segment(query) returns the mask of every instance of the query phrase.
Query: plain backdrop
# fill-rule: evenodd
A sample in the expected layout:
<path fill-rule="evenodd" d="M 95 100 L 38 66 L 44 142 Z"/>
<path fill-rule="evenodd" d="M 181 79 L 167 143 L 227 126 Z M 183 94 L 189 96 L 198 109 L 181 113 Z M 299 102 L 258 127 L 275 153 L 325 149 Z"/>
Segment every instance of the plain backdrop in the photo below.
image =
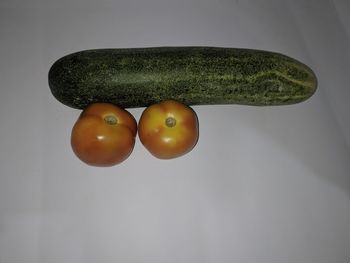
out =
<path fill-rule="evenodd" d="M 0 263 L 93 263 L 97 262 L 150 263 L 257 263 L 346 263 L 350 262 L 350 41 L 350 2 L 346 0 L 157 0 L 110 0 L 88 1 L 1 0 L 0 8 Z M 178 159 L 162 161 L 150 156 L 138 139 L 132 156 L 120 165 L 109 168 L 96 168 L 85 165 L 74 156 L 69 143 L 71 129 L 80 112 L 65 106 L 54 99 L 47 84 L 47 73 L 53 62 L 64 55 L 84 49 L 112 47 L 185 46 L 189 45 L 253 48 L 284 53 L 309 65 L 318 76 L 318 90 L 312 98 L 300 104 L 277 107 L 257 107 L 233 105 L 209 106 L 194 106 L 200 122 L 200 140 L 193 151 Z M 129 109 L 137 120 L 144 108 Z"/>

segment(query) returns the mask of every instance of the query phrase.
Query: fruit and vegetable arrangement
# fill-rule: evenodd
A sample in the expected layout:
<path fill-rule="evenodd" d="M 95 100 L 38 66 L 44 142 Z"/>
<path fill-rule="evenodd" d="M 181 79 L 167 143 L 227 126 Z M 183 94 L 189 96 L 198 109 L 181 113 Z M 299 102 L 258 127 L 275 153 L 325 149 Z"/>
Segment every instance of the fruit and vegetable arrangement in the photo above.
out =
<path fill-rule="evenodd" d="M 153 48 L 105 49 L 86 50 L 63 56 L 53 64 L 49 72 L 49 86 L 53 95 L 57 100 L 70 107 L 83 110 L 72 130 L 71 143 L 74 153 L 85 163 L 95 166 L 113 166 L 126 160 L 133 150 L 137 134 L 141 142 L 152 155 L 160 159 L 170 159 L 179 157 L 191 151 L 198 141 L 198 117 L 190 105 L 236 104 L 258 106 L 286 105 L 298 103 L 306 100 L 315 93 L 317 85 L 316 76 L 308 66 L 292 58 L 279 53 L 258 50 L 214 47 L 157 47 Z M 126 108 L 145 107 L 138 123 Z"/>

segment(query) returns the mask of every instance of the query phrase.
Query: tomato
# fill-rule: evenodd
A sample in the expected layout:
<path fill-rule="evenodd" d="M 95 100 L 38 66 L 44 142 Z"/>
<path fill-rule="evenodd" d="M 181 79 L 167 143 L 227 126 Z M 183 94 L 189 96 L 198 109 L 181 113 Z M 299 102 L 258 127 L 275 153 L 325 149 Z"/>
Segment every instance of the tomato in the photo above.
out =
<path fill-rule="evenodd" d="M 167 100 L 157 104 L 153 104 L 145 109 L 140 118 L 138 126 L 138 133 L 141 142 L 151 154 L 160 159 L 169 159 L 181 156 L 191 151 L 198 141 L 199 132 L 198 131 L 198 119 L 196 114 L 193 109 L 183 104 L 173 100 Z"/>
<path fill-rule="evenodd" d="M 85 108 L 74 125 L 71 134 L 71 145 L 74 152 L 78 158 L 87 164 L 94 166 L 112 166 L 120 163 L 129 157 L 135 145 L 135 137 L 137 133 L 137 123 L 133 116 L 127 111 L 109 103 L 93 103 Z"/>

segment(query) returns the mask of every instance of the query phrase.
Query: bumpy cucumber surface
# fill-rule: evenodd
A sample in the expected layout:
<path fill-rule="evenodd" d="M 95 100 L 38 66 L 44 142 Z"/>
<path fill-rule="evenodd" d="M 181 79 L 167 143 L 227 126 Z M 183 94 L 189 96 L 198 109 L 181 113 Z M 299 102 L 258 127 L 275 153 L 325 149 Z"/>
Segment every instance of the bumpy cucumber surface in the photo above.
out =
<path fill-rule="evenodd" d="M 110 102 L 125 108 L 142 107 L 167 99 L 173 99 L 189 105 L 224 104 L 238 104 L 262 106 L 267 105 L 284 105 L 298 103 L 307 99 L 315 92 L 317 84 L 316 76 L 308 66 L 290 57 L 277 53 L 266 51 L 246 49 L 210 47 L 157 47 L 153 48 L 107 49 L 86 50 L 74 53 L 63 57 L 54 63 L 49 72 L 49 86 L 54 96 L 62 103 L 73 108 L 83 109 L 89 104 L 95 102 Z"/>

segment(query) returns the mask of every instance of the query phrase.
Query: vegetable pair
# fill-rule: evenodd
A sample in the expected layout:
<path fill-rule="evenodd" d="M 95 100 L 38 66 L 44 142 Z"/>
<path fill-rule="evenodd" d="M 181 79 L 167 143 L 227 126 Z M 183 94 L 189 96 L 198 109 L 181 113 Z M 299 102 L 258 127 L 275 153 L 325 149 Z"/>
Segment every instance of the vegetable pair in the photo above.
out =
<path fill-rule="evenodd" d="M 81 161 L 93 166 L 112 166 L 121 163 L 129 157 L 133 150 L 137 133 L 141 142 L 151 154 L 160 159 L 172 159 L 183 155 L 191 151 L 196 144 L 199 136 L 198 127 L 198 119 L 196 113 L 188 106 L 173 100 L 167 100 L 148 107 L 144 110 L 137 125 L 135 118 L 128 111 L 110 103 L 95 103 L 91 104 L 85 108 L 74 125 L 71 134 L 71 145 L 74 152 Z"/>

